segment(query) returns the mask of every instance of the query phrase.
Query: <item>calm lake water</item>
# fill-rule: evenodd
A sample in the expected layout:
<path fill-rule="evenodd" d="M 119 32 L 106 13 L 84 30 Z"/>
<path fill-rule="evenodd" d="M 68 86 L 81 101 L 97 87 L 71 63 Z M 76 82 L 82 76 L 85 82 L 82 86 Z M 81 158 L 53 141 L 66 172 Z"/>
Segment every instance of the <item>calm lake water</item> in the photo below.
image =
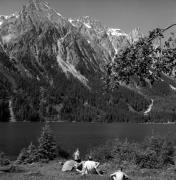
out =
<path fill-rule="evenodd" d="M 87 152 L 93 147 L 97 146 L 105 142 L 110 139 L 118 138 L 123 139 L 128 138 L 129 141 L 142 142 L 146 136 L 157 134 L 164 136 L 170 135 L 172 139 L 176 139 L 176 124 L 127 124 L 115 123 L 111 124 L 97 123 L 68 123 L 62 122 L 64 123 L 50 123 L 52 129 L 55 135 L 57 142 L 62 148 L 67 150 L 69 152 L 73 152 L 78 146 L 83 156 Z M 0 151 L 4 152 L 12 158 L 16 157 L 19 153 L 22 148 L 28 146 L 31 141 L 36 144 L 42 128 L 43 124 L 41 123 L 23 123 L 19 122 L 17 123 L 0 123 Z"/>

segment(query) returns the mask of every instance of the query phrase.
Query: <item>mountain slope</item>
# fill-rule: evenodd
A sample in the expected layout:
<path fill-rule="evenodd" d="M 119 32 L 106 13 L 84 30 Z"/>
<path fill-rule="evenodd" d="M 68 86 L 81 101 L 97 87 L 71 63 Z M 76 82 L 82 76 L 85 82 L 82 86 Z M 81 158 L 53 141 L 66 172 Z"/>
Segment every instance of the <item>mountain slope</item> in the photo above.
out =
<path fill-rule="evenodd" d="M 7 121 L 14 118 L 18 121 L 57 121 L 61 120 L 78 121 L 104 121 L 108 122 L 117 121 L 123 121 L 127 122 L 132 121 L 148 121 L 151 116 L 147 116 L 157 107 L 159 107 L 158 99 L 174 96 L 175 91 L 173 89 L 176 85 L 174 81 L 163 75 L 164 82 L 158 82 L 151 87 L 147 82 L 145 87 L 138 85 L 136 79 L 130 83 L 130 85 L 121 84 L 120 88 L 112 92 L 105 93 L 102 78 L 104 74 L 104 66 L 113 60 L 118 51 L 125 46 L 136 41 L 142 36 L 137 29 L 130 34 L 127 34 L 121 30 L 102 26 L 100 22 L 88 17 L 84 17 L 77 19 L 67 19 L 50 7 L 47 3 L 40 0 L 30 0 L 22 9 L 19 13 L 14 14 L 10 16 L 0 16 L 0 75 L 1 73 L 0 87 L 1 95 L 0 100 L 0 116 L 3 121 Z M 155 99 L 150 113 L 147 110 L 151 103 L 151 99 Z M 160 86 L 164 87 L 163 92 L 157 93 Z M 148 112 L 146 117 L 143 113 Z M 168 113 L 173 114 L 169 109 Z M 9 117 L 13 114 L 14 117 Z"/>

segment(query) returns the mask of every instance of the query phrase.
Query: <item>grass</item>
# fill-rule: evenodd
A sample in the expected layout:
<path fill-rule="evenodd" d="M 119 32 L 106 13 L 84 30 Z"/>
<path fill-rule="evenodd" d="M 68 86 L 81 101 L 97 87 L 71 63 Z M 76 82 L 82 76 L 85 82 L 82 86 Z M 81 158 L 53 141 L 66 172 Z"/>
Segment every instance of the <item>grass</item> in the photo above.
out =
<path fill-rule="evenodd" d="M 103 166 L 108 168 L 106 172 L 103 176 L 93 175 L 82 176 L 78 174 L 75 173 L 77 172 L 62 172 L 61 170 L 61 166 L 58 160 L 56 160 L 48 163 L 47 164 L 43 163 L 35 163 L 27 165 L 20 165 L 19 168 L 22 171 L 18 173 L 0 173 L 0 180 L 108 180 L 109 178 L 109 174 L 115 171 L 117 165 L 113 164 L 108 164 Z M 163 170 L 159 170 L 151 169 L 153 170 L 145 169 L 138 169 L 134 167 L 126 167 L 125 172 L 130 176 L 132 180 L 175 180 L 176 178 L 176 174 L 175 167 L 173 167 Z"/>

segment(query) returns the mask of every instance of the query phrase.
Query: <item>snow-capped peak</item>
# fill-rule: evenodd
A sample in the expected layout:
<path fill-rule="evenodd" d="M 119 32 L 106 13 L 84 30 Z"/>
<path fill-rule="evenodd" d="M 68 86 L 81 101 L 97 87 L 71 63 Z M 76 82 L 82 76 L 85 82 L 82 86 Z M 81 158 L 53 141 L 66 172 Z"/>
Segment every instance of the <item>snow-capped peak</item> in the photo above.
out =
<path fill-rule="evenodd" d="M 68 21 L 73 25 L 71 26 L 76 26 L 74 23 L 75 20 L 71 18 L 68 19 Z"/>
<path fill-rule="evenodd" d="M 108 28 L 107 33 L 108 35 L 119 36 L 127 36 L 127 34 L 123 32 L 119 29 L 115 28 Z"/>
<path fill-rule="evenodd" d="M 0 15 L 0 19 L 6 19 L 6 20 L 13 17 L 18 18 L 20 16 L 16 13 L 14 13 L 10 15 Z"/>
<path fill-rule="evenodd" d="M 4 22 L 5 21 L 11 18 L 16 18 L 16 19 L 20 16 L 16 13 L 14 13 L 8 16 L 9 15 L 0 15 L 0 27 Z"/>
<path fill-rule="evenodd" d="M 68 20 L 71 24 L 74 20 L 72 18 L 69 18 Z"/>

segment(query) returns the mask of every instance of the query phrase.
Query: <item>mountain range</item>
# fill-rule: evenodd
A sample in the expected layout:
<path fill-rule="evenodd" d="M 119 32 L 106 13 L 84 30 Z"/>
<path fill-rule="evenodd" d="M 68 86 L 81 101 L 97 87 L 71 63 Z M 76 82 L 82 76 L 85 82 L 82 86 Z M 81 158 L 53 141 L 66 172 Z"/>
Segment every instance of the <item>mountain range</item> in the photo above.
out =
<path fill-rule="evenodd" d="M 19 13 L 15 13 L 9 16 L 0 16 L 0 73 L 1 77 L 0 82 L 0 121 L 63 121 L 114 122 L 166 122 L 175 121 L 175 112 L 176 106 L 175 102 L 176 96 L 176 83 L 173 78 L 163 74 L 161 78 L 152 85 L 147 79 L 145 86 L 140 85 L 136 80 L 127 85 L 122 83 L 119 88 L 112 92 L 105 92 L 102 78 L 105 72 L 105 66 L 112 61 L 121 49 L 137 41 L 143 36 L 138 27 L 128 34 L 117 28 L 111 28 L 104 26 L 98 21 L 90 17 L 70 18 L 66 18 L 49 6 L 49 4 L 41 0 L 31 0 L 25 5 L 24 5 Z"/>

